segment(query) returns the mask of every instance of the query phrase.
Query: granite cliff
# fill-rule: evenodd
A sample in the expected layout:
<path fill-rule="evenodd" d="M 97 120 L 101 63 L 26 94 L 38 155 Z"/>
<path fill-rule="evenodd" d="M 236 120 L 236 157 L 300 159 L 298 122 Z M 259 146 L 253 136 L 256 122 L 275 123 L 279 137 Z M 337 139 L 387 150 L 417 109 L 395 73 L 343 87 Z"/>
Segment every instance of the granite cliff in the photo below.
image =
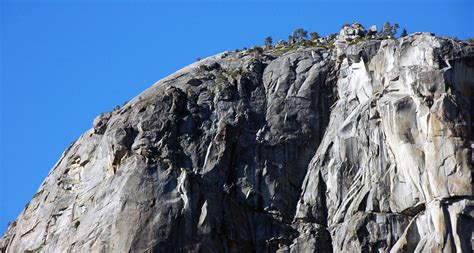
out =
<path fill-rule="evenodd" d="M 470 252 L 474 221 L 473 171 L 474 115 L 474 44 L 426 33 L 415 33 L 399 39 L 370 35 L 362 26 L 355 24 L 343 28 L 337 37 L 319 39 L 310 44 L 304 43 L 221 53 L 195 63 L 158 82 L 120 108 L 96 117 L 92 127 L 68 148 L 51 171 L 29 204 L 9 227 L 0 242 L 1 252 L 420 252 Z"/>

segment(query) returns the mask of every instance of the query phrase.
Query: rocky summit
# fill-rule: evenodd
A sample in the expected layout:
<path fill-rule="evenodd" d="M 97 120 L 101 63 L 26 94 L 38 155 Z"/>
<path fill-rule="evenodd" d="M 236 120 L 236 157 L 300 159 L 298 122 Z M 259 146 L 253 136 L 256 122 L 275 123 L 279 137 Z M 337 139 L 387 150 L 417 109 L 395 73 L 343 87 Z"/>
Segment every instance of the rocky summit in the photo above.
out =
<path fill-rule="evenodd" d="M 338 34 L 322 38 L 300 39 L 239 51 L 225 52 L 199 61 L 159 81 L 123 106 L 96 118 L 91 129 L 85 133 L 66 150 L 16 221 L 12 222 L 0 242 L 1 252 L 471 252 L 474 221 L 473 168 L 474 124 L 474 44 L 429 33 L 416 33 L 396 39 L 388 28 L 380 33 L 372 26 L 368 32 L 361 24 L 345 25 Z"/>

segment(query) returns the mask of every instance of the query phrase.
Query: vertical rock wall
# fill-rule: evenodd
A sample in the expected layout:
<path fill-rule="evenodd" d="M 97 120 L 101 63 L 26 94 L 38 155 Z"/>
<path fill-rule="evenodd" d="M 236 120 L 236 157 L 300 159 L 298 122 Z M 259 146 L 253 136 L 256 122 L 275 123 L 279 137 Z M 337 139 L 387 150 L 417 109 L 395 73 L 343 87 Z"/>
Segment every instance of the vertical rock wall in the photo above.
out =
<path fill-rule="evenodd" d="M 296 221 L 301 224 L 318 223 L 321 231 L 330 232 L 334 251 L 361 251 L 426 252 L 470 252 L 471 236 L 473 226 L 472 165 L 471 150 L 473 105 L 474 72 L 472 56 L 457 60 L 467 50 L 447 39 L 439 39 L 429 34 L 418 34 L 406 38 L 382 41 L 376 50 L 367 50 L 371 45 L 365 43 L 347 48 L 340 66 L 337 86 L 339 98 L 332 112 L 330 122 L 321 145 L 312 160 L 303 187 L 303 192 L 297 208 Z M 307 240 L 297 241 L 294 248 L 307 244 Z M 467 48 L 472 55 L 472 46 Z"/>
<path fill-rule="evenodd" d="M 394 252 L 428 251 L 465 252 L 470 250 L 473 225 L 472 164 L 473 126 L 474 46 L 420 32 L 400 39 L 372 40 L 354 43 L 339 39 L 336 49 L 317 47 L 287 47 L 268 49 L 262 53 L 255 50 L 219 54 L 189 66 L 160 81 L 118 110 L 100 115 L 89 130 L 67 149 L 29 204 L 7 231 L 0 242 L 1 252 L 327 252 L 335 251 Z"/>

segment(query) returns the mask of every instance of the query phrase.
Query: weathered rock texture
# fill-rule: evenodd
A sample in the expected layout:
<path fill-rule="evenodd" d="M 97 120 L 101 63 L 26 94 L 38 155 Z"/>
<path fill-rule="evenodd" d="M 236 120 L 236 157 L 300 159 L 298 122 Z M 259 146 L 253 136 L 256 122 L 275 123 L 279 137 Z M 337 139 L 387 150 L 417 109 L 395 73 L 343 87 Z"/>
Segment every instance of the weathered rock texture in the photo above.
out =
<path fill-rule="evenodd" d="M 353 42 L 340 39 L 335 50 L 316 46 L 225 53 L 200 61 L 158 82 L 118 110 L 100 115 L 94 122 L 93 127 L 68 148 L 26 208 L 3 236 L 0 246 L 4 252 L 313 252 L 416 252 L 470 252 L 474 212 L 472 156 L 474 103 L 474 45 L 420 32 L 404 38 Z"/>

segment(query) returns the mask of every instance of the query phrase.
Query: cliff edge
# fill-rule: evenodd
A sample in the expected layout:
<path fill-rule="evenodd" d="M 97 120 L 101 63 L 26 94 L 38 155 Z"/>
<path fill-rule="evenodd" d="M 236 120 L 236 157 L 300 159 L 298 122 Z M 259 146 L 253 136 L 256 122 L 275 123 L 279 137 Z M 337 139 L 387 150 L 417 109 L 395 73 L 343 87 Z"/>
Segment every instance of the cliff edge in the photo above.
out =
<path fill-rule="evenodd" d="M 333 41 L 319 39 L 310 44 L 297 43 L 218 54 L 195 63 L 158 82 L 119 109 L 98 116 L 90 129 L 68 148 L 51 171 L 29 204 L 10 226 L 0 242 L 1 252 L 358 252 L 471 252 L 474 221 L 473 170 L 474 120 L 474 46 L 468 43 L 427 33 L 416 33 L 399 39 L 368 37 L 362 26 L 345 26 Z"/>

